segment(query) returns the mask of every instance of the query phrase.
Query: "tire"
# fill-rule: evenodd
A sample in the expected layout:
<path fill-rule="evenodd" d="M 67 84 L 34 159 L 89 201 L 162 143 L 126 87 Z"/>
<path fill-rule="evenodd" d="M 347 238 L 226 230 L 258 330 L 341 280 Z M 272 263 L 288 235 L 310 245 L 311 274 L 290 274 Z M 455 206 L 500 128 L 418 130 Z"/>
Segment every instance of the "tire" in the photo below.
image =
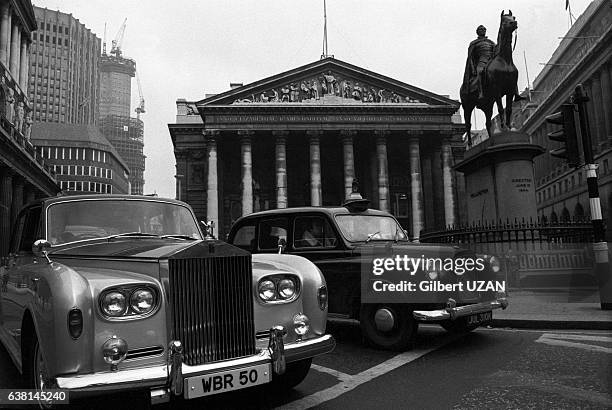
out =
<path fill-rule="evenodd" d="M 310 369 L 313 358 L 309 358 L 295 362 L 287 363 L 285 372 L 283 375 L 277 376 L 273 379 L 272 384 L 275 388 L 286 390 L 293 388 L 302 382 L 306 377 Z"/>
<path fill-rule="evenodd" d="M 413 347 L 418 328 L 418 324 L 412 315 L 412 310 L 404 305 L 386 304 L 362 304 L 360 314 L 360 325 L 363 336 L 368 344 L 374 347 L 387 350 L 400 351 L 408 349 Z M 388 322 L 386 327 L 377 324 L 377 315 L 384 317 L 393 317 L 392 321 Z"/>
<path fill-rule="evenodd" d="M 447 320 L 440 322 L 441 327 L 442 327 L 447 331 L 451 333 L 458 334 L 467 333 L 476 329 L 480 326 L 478 325 L 467 325 L 467 317 L 462 317 L 455 320 Z"/>
<path fill-rule="evenodd" d="M 27 350 L 24 362 L 24 371 L 23 369 L 24 378 L 27 388 L 36 390 L 37 391 L 44 391 L 50 389 L 57 389 L 57 386 L 50 381 L 46 364 L 43 357 L 37 337 L 34 335 L 28 344 Z M 53 409 L 57 407 L 45 402 L 39 402 L 37 406 L 41 409 Z"/>

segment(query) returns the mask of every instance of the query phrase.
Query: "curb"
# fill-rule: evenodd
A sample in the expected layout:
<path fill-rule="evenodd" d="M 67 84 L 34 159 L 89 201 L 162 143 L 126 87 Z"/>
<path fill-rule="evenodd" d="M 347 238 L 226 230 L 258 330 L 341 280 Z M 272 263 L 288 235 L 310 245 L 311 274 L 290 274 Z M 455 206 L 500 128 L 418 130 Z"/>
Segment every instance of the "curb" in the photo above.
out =
<path fill-rule="evenodd" d="M 594 321 L 572 320 L 541 320 L 519 319 L 502 319 L 498 318 L 491 321 L 490 326 L 495 327 L 507 327 L 529 329 L 569 329 L 592 330 L 612 330 L 612 321 Z"/>

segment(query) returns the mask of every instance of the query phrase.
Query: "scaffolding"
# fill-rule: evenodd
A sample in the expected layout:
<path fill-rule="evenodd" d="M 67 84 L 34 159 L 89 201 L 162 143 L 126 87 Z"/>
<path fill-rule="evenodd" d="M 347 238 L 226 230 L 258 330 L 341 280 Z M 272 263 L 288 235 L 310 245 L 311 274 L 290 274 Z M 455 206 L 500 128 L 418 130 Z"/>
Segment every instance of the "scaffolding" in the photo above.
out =
<path fill-rule="evenodd" d="M 131 187 L 131 194 L 139 195 L 143 195 L 145 162 L 145 156 L 143 152 L 144 146 L 144 125 L 142 120 L 136 118 L 114 115 L 108 115 L 100 120 L 99 124 L 101 132 L 111 143 L 128 166 L 130 171 L 129 180 Z"/>

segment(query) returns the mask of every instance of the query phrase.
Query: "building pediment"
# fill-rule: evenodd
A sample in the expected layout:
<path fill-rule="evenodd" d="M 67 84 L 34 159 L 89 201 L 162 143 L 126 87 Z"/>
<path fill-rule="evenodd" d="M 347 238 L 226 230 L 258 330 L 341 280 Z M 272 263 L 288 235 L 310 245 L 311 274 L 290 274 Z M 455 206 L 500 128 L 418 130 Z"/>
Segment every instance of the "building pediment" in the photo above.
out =
<path fill-rule="evenodd" d="M 271 107 L 277 105 L 288 107 L 292 105 L 348 105 L 352 106 L 397 105 L 419 107 L 444 106 L 458 110 L 459 102 L 450 99 L 353 65 L 334 58 L 326 58 L 304 66 L 257 81 L 199 101 L 196 105 L 201 108 L 232 105 L 241 106 L 248 105 L 267 106 Z"/>

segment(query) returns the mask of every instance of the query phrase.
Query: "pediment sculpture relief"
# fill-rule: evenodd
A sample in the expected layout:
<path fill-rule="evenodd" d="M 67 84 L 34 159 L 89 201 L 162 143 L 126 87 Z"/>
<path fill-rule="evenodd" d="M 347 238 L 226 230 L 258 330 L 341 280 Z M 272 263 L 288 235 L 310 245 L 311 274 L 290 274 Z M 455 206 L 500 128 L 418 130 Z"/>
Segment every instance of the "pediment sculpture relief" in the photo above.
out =
<path fill-rule="evenodd" d="M 423 104 L 420 100 L 410 96 L 400 95 L 394 91 L 392 91 L 334 73 L 330 71 L 318 75 L 289 83 L 281 86 L 263 90 L 246 97 L 234 100 L 234 103 L 281 103 L 314 102 L 331 96 L 336 98 L 339 103 L 406 103 Z"/>

